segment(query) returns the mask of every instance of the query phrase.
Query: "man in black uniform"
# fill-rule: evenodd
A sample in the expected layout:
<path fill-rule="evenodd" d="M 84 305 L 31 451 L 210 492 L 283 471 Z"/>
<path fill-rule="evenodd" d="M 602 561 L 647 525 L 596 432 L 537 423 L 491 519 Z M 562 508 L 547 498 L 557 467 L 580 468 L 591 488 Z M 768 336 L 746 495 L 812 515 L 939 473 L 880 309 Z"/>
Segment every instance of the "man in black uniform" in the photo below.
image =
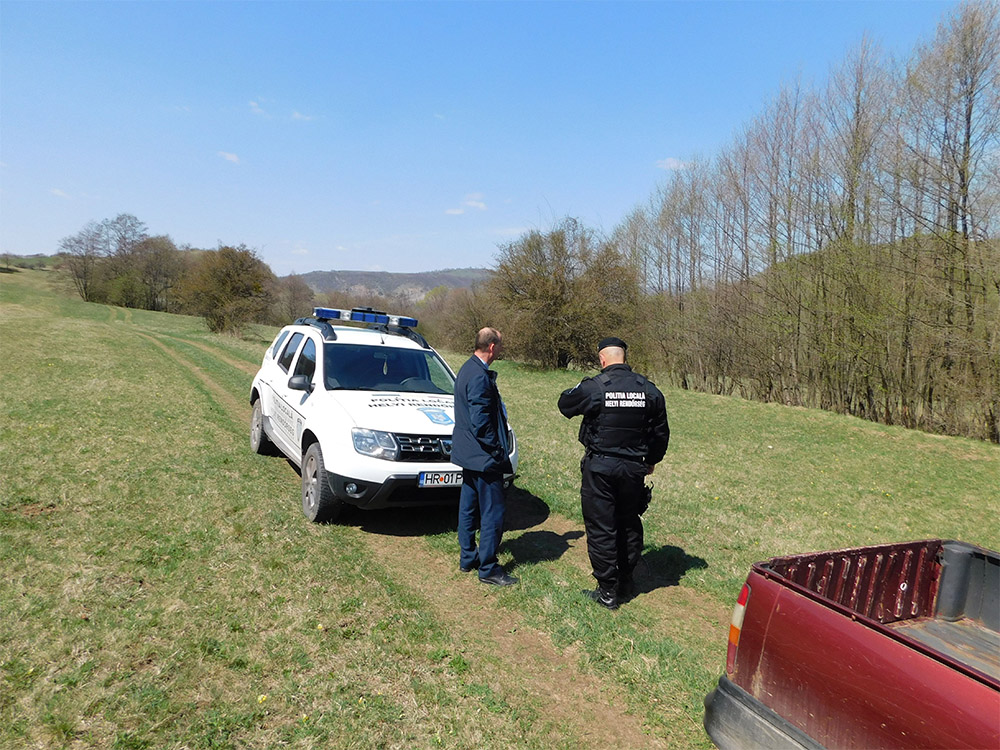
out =
<path fill-rule="evenodd" d="M 581 464 L 582 477 L 581 498 L 589 556 L 598 587 L 586 593 L 590 598 L 609 609 L 618 609 L 619 601 L 632 593 L 632 573 L 641 556 L 643 545 L 643 529 L 640 516 L 645 509 L 645 477 L 664 456 L 669 440 L 669 429 L 664 397 L 654 384 L 625 364 L 627 344 L 619 338 L 609 336 L 598 344 L 601 374 L 585 379 L 559 396 L 558 407 L 565 417 L 584 416 L 578 438 L 587 450 Z"/>

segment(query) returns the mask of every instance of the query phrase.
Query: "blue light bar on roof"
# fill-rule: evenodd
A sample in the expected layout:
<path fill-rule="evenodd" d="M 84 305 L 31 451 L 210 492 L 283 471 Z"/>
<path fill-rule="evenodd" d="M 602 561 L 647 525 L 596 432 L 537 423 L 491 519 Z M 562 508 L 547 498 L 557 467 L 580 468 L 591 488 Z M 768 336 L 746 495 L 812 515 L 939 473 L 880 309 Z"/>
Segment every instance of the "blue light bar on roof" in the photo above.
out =
<path fill-rule="evenodd" d="M 387 315 L 375 312 L 359 311 L 355 310 L 351 311 L 350 318 L 352 321 L 359 322 L 379 324 L 389 324 L 389 318 Z"/>
<path fill-rule="evenodd" d="M 342 316 L 343 310 L 334 309 L 322 307 L 316 307 L 314 310 L 314 317 L 320 320 L 338 320 L 343 319 Z"/>
<path fill-rule="evenodd" d="M 358 309 L 350 310 L 316 307 L 313 316 L 320 320 L 336 320 L 356 322 L 380 325 L 390 325 L 413 328 L 417 326 L 418 322 L 416 318 L 397 315 L 388 315 L 379 311 Z"/>

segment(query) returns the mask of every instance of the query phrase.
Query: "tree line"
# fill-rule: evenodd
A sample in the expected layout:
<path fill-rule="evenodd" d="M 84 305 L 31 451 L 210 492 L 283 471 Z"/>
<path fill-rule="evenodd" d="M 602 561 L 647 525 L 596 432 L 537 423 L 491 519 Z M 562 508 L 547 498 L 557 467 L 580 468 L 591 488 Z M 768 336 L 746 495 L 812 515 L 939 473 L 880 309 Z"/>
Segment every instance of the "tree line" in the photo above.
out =
<path fill-rule="evenodd" d="M 210 330 L 217 332 L 239 332 L 252 323 L 284 324 L 290 316 L 308 313 L 313 297 L 313 292 L 299 276 L 277 278 L 254 251 L 244 246 L 221 246 L 211 251 L 178 246 L 166 235 L 150 236 L 144 222 L 130 214 L 120 214 L 113 219 L 91 222 L 77 233 L 61 240 L 59 249 L 63 259 L 62 263 L 77 292 L 86 301 L 204 317 Z"/>

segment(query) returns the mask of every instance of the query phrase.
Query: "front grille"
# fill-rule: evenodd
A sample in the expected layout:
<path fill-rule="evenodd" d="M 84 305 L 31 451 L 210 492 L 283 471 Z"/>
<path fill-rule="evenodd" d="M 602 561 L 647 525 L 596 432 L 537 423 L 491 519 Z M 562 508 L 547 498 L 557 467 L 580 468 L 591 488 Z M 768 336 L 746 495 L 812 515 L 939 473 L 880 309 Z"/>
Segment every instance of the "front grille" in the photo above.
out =
<path fill-rule="evenodd" d="M 450 460 L 452 441 L 451 436 L 420 435 L 412 435 L 396 434 L 400 447 L 399 461 L 413 461 L 446 462 Z"/>

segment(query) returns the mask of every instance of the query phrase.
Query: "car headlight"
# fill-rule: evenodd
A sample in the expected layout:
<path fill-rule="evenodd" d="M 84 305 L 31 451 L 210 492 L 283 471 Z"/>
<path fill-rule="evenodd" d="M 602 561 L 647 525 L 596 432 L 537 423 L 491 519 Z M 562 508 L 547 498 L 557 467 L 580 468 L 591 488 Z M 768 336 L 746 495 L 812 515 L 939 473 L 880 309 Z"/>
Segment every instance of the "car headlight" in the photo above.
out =
<path fill-rule="evenodd" d="M 398 443 L 392 433 L 362 428 L 352 428 L 352 436 L 355 449 L 358 453 L 377 458 L 394 461 L 398 459 L 399 453 Z"/>

